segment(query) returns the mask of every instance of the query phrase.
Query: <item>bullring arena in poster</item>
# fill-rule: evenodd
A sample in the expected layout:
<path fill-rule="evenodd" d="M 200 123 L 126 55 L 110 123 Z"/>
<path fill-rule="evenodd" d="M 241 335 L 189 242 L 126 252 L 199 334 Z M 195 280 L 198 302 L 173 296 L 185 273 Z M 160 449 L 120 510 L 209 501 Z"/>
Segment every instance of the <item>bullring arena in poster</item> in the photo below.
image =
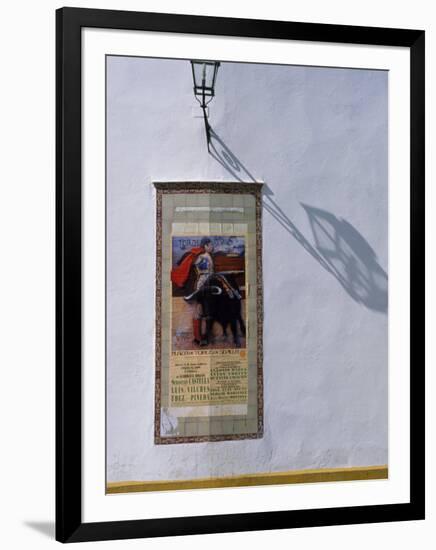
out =
<path fill-rule="evenodd" d="M 260 184 L 202 183 L 156 183 L 157 195 L 156 344 L 155 444 L 258 438 L 263 435 L 262 324 L 262 297 Z"/>

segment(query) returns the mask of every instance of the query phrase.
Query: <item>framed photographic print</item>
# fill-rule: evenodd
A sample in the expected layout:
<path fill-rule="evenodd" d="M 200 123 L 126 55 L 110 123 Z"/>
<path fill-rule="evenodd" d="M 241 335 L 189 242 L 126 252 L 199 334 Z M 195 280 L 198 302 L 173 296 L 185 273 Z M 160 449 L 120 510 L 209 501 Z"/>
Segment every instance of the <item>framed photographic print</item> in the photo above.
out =
<path fill-rule="evenodd" d="M 424 31 L 68 8 L 57 10 L 57 540 L 67 542 L 420 519 L 424 518 Z"/>

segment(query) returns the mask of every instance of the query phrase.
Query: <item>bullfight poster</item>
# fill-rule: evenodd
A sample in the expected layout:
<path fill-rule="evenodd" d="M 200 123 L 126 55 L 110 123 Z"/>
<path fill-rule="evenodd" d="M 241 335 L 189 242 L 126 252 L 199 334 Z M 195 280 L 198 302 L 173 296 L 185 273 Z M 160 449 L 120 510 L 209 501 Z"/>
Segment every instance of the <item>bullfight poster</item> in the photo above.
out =
<path fill-rule="evenodd" d="M 156 260 L 156 343 L 155 410 L 155 444 L 163 444 L 260 438 L 263 434 L 262 314 L 262 276 L 261 183 L 197 183 L 155 183 L 157 201 Z"/>

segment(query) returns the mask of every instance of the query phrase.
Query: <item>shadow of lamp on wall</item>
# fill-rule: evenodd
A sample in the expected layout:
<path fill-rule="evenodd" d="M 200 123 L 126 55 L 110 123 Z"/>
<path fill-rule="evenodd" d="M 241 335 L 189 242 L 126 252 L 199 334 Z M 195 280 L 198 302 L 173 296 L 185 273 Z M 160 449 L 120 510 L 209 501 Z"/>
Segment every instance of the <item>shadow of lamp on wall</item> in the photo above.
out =
<path fill-rule="evenodd" d="M 302 204 L 308 216 L 314 242 L 310 242 L 289 218 L 272 197 L 273 193 L 270 188 L 266 186 L 264 196 L 263 207 L 322 267 L 336 279 L 351 298 L 369 309 L 377 312 L 386 313 L 388 308 L 388 278 L 386 273 L 378 263 L 376 253 L 363 236 L 349 223 L 324 210 L 307 205 Z"/>
<path fill-rule="evenodd" d="M 264 183 L 263 188 L 263 207 L 322 267 L 334 277 L 353 300 L 374 311 L 386 313 L 388 308 L 388 277 L 378 262 L 376 253 L 367 241 L 350 223 L 325 210 L 301 203 L 307 214 L 313 237 L 313 244 L 309 241 L 291 220 L 273 198 L 274 192 Z M 191 61 L 194 83 L 194 93 L 203 110 L 208 150 L 209 154 L 236 179 L 241 182 L 257 181 L 211 126 L 207 117 L 207 106 L 215 94 L 215 85 L 219 61 Z"/>
<path fill-rule="evenodd" d="M 328 270 L 339 282 L 351 297 L 356 301 L 375 311 L 386 312 L 388 307 L 388 276 L 378 263 L 375 251 L 357 230 L 344 219 L 340 219 L 329 212 L 301 203 L 308 216 L 314 240 L 315 248 L 322 257 Z"/>

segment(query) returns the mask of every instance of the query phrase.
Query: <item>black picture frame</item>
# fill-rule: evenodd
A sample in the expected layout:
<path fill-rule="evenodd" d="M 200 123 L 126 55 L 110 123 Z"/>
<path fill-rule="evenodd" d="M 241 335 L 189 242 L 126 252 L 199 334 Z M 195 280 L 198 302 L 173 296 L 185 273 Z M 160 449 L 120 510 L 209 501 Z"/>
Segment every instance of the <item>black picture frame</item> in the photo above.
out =
<path fill-rule="evenodd" d="M 150 13 L 70 8 L 61 8 L 56 13 L 56 229 L 56 377 L 56 540 L 70 542 L 214 533 L 424 519 L 424 309 L 424 196 L 425 82 L 424 77 L 425 33 L 421 30 L 365 27 Z M 410 502 L 394 504 L 224 515 L 82 523 L 82 436 L 81 423 L 82 285 L 81 280 L 82 264 L 81 115 L 81 29 L 85 27 L 277 39 L 406 47 L 410 49 L 410 163 L 411 276 L 410 435 Z"/>

